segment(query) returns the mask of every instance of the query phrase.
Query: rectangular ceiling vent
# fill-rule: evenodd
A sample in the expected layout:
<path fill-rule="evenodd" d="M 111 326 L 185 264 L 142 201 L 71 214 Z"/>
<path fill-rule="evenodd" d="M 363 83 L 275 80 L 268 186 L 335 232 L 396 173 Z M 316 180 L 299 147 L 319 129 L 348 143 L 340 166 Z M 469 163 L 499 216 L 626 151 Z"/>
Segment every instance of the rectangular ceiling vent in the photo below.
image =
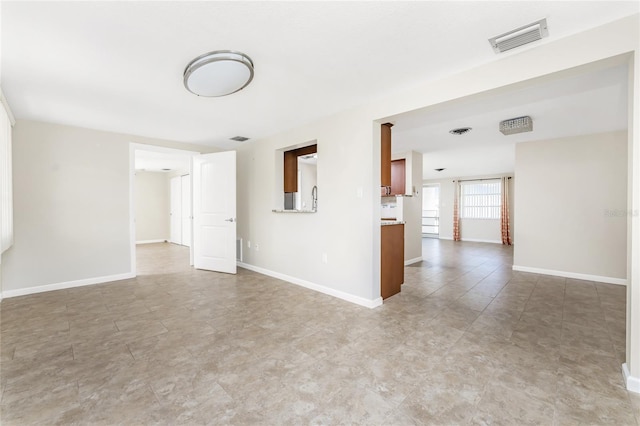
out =
<path fill-rule="evenodd" d="M 234 141 L 241 142 L 247 141 L 250 138 L 241 136 L 236 136 L 236 137 L 229 138 Z"/>
<path fill-rule="evenodd" d="M 529 132 L 533 130 L 532 119 L 528 116 L 521 117 L 505 120 L 500 122 L 499 126 L 499 130 L 505 135 L 517 134 L 518 133 Z"/>
<path fill-rule="evenodd" d="M 489 41 L 495 53 L 501 53 L 512 49 L 541 39 L 548 36 L 548 31 L 546 18 L 516 29 L 489 39 Z"/>

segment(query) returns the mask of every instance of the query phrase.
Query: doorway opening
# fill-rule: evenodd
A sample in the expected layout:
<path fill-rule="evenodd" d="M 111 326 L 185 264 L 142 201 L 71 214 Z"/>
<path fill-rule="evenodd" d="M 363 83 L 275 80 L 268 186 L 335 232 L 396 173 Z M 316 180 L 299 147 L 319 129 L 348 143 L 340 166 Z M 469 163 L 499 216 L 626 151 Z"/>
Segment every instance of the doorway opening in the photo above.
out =
<path fill-rule="evenodd" d="M 130 143 L 130 223 L 131 269 L 135 275 L 161 273 L 169 264 L 173 267 L 188 268 L 193 264 L 191 249 L 191 183 L 190 176 L 191 158 L 199 152 Z M 171 256 L 172 261 L 164 262 L 160 261 L 164 256 L 163 252 Z"/>

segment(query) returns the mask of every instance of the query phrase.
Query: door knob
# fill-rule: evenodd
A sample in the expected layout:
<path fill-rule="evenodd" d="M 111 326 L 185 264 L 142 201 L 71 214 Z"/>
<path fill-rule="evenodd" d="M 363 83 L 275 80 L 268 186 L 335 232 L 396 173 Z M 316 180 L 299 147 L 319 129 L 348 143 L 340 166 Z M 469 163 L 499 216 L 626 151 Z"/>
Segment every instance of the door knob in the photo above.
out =
<path fill-rule="evenodd" d="M 225 219 L 225 221 L 229 222 L 233 222 L 236 220 L 233 218 L 228 218 L 230 219 Z"/>

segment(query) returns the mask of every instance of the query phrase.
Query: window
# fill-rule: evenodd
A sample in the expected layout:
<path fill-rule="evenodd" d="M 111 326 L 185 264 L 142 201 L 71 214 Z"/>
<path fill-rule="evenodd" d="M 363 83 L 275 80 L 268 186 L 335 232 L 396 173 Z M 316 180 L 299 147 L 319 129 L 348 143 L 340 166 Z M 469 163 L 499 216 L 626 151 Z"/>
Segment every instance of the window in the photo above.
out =
<path fill-rule="evenodd" d="M 423 185 L 422 214 L 422 236 L 433 237 L 438 237 L 439 233 L 439 199 L 440 185 L 438 184 Z"/>
<path fill-rule="evenodd" d="M 460 217 L 470 219 L 500 219 L 501 193 L 501 184 L 499 180 L 490 180 L 492 181 L 470 182 L 461 182 L 461 191 L 460 198 L 461 212 Z"/>

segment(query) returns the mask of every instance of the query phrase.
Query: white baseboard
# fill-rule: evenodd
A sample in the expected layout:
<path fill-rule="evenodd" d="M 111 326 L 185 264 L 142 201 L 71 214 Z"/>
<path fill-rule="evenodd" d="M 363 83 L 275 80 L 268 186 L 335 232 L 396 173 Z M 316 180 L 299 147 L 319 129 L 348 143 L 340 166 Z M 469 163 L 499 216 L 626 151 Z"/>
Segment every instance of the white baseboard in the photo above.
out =
<path fill-rule="evenodd" d="M 168 240 L 162 239 L 158 239 L 156 240 L 148 240 L 136 241 L 136 245 L 141 244 L 147 244 L 160 243 L 164 243 L 168 242 Z"/>
<path fill-rule="evenodd" d="M 466 242 L 474 242 L 487 243 L 498 244 L 502 244 L 502 241 L 500 240 L 492 240 L 476 239 L 472 239 L 462 238 L 461 241 Z"/>
<path fill-rule="evenodd" d="M 498 244 L 502 244 L 502 240 L 493 240 L 475 239 L 471 239 L 463 238 L 459 241 L 466 242 L 474 242 L 487 243 Z M 453 241 L 453 237 L 440 237 L 437 239 Z M 512 244 L 513 246 L 513 241 Z"/>
<path fill-rule="evenodd" d="M 622 364 L 622 370 L 627 390 L 636 393 L 640 393 L 640 378 L 631 376 L 626 363 Z"/>
<path fill-rule="evenodd" d="M 367 299 L 334 289 L 280 273 L 269 270 L 249 264 L 241 262 L 237 262 L 238 266 L 243 268 L 292 283 L 318 292 L 342 299 L 343 300 L 369 308 L 374 308 L 382 305 L 382 297 L 373 300 Z"/>
<path fill-rule="evenodd" d="M 620 285 L 627 285 L 627 279 L 599 276 L 586 274 L 552 270 L 530 267 L 513 265 L 513 270 L 516 271 L 525 272 L 569 278 L 581 280 L 597 282 Z"/>
<path fill-rule="evenodd" d="M 7 290 L 3 291 L 3 297 L 8 298 L 44 292 L 98 284 L 126 279 L 135 278 L 135 273 L 131 272 L 127 273 L 107 276 L 97 277 L 79 280 L 58 283 L 11 290 Z"/>
<path fill-rule="evenodd" d="M 418 258 L 408 259 L 410 260 L 405 260 L 404 263 L 405 266 L 420 262 L 424 259 L 421 257 L 416 257 Z"/>

